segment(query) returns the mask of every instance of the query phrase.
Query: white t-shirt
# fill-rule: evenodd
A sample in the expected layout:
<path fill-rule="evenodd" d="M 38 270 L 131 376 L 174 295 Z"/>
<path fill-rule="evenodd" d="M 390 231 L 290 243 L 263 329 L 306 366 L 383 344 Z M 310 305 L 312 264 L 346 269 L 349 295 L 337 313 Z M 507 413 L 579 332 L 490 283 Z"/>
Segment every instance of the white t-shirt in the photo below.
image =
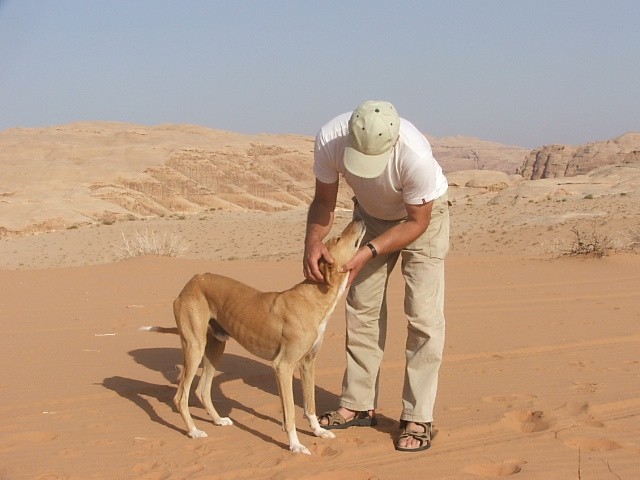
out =
<path fill-rule="evenodd" d="M 338 116 L 322 127 L 316 136 L 314 152 L 314 174 L 319 181 L 325 183 L 335 183 L 341 174 L 352 189 L 361 207 L 371 216 L 385 220 L 398 220 L 407 216 L 405 204 L 416 205 L 429 202 L 442 196 L 447 190 L 448 184 L 440 166 L 433 156 L 429 142 L 415 126 L 405 119 L 401 119 L 399 139 L 394 147 L 392 156 L 385 170 L 376 178 L 368 179 L 355 176 L 346 170 L 343 159 L 348 140 L 348 124 L 351 111 Z"/>

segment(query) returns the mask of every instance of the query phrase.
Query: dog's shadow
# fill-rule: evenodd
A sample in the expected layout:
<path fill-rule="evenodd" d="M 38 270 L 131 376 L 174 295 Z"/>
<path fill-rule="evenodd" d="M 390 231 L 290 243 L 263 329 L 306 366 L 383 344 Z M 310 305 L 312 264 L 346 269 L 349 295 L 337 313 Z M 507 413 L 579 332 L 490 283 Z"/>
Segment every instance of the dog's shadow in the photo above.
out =
<path fill-rule="evenodd" d="M 147 348 L 134 350 L 128 353 L 135 362 L 155 371 L 162 373 L 168 384 L 156 384 L 134 379 L 117 376 L 104 379 L 102 385 L 135 404 L 143 410 L 152 421 L 184 434 L 186 430 L 169 422 L 162 417 L 147 398 L 151 397 L 168 406 L 167 411 L 178 413 L 172 401 L 177 389 L 177 382 L 183 360 L 182 351 L 178 348 Z M 225 353 L 212 386 L 212 397 L 221 416 L 229 416 L 233 410 L 239 410 L 261 419 L 281 425 L 281 417 L 277 419 L 261 413 L 243 404 L 241 399 L 228 398 L 223 395 L 221 385 L 225 382 L 241 379 L 245 384 L 277 397 L 279 393 L 272 367 L 251 358 Z M 316 405 L 336 406 L 340 398 L 336 394 L 316 386 Z M 241 423 L 234 419 L 234 425 L 267 441 L 274 443 L 279 443 L 273 439 Z M 294 377 L 294 399 L 297 406 L 301 406 L 302 397 L 300 380 Z M 190 404 L 200 404 L 193 392 L 190 396 Z M 211 420 L 194 415 L 195 419 L 206 422 Z M 288 445 L 280 443 L 287 450 Z M 296 421 L 297 427 L 302 422 Z"/>

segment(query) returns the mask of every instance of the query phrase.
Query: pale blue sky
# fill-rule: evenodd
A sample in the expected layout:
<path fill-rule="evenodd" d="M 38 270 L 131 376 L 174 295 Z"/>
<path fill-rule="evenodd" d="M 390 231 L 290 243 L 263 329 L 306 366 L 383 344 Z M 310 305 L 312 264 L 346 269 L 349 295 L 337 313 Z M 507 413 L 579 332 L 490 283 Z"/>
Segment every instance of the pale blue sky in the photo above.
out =
<path fill-rule="evenodd" d="M 152 125 L 164 123 L 193 124 L 245 133 L 293 133 L 313 135 L 324 122 L 368 99 L 385 99 L 394 102 L 401 114 L 426 133 L 437 136 L 464 135 L 530 148 L 552 143 L 582 144 L 640 130 L 640 2 L 636 0 L 541 0 L 343 1 L 35 0 L 0 0 L 0 128 L 49 126 L 89 120 L 111 120 Z"/>

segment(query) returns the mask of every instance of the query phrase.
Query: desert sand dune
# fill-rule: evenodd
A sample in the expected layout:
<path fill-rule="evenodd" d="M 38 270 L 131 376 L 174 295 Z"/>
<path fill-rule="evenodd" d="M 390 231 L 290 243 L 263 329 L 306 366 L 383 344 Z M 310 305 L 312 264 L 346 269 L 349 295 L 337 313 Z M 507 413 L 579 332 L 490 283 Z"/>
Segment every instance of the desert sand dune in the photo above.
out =
<path fill-rule="evenodd" d="M 635 388 L 640 371 L 637 291 L 640 287 L 640 258 L 635 255 L 617 255 L 598 260 L 564 259 L 554 261 L 500 257 L 473 259 L 451 257 L 448 269 L 448 336 L 436 417 L 438 432 L 432 450 L 417 456 L 394 451 L 403 363 L 402 281 L 395 274 L 388 295 L 393 314 L 382 373 L 378 428 L 339 431 L 336 440 L 316 439 L 301 420 L 301 437 L 314 454 L 311 458 L 289 454 L 280 425 L 279 400 L 271 367 L 230 341 L 213 392 L 218 409 L 236 421 L 232 427 L 214 427 L 195 400 L 194 414 L 210 436 L 197 441 L 186 437 L 180 417 L 171 405 L 181 357 L 178 337 L 137 331 L 139 326 L 150 324 L 173 325 L 170 302 L 194 271 L 217 271 L 265 289 L 283 289 L 300 280 L 298 262 L 204 261 L 149 256 L 96 266 L 0 271 L 3 328 L 2 431 L 0 450 L 4 478 L 404 478 L 407 467 L 430 472 L 431 478 L 478 478 L 518 473 L 518 478 L 573 478 L 580 467 L 584 478 L 605 478 L 610 469 L 622 478 L 632 478 L 637 471 L 640 407 Z M 319 409 L 331 408 L 337 401 L 343 365 L 344 317 L 339 308 L 330 322 L 318 362 L 317 384 Z M 297 405 L 301 393 L 296 379 Z"/>

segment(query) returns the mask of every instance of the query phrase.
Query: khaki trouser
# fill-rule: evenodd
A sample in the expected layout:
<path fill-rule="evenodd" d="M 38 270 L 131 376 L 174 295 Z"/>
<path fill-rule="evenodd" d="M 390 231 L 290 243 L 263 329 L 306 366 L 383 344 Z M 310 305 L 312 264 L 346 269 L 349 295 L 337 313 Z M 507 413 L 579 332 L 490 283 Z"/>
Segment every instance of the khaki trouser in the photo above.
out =
<path fill-rule="evenodd" d="M 399 252 L 378 256 L 367 263 L 353 282 L 347 296 L 346 315 L 346 343 L 347 363 L 342 386 L 341 406 L 355 411 L 365 411 L 377 408 L 380 366 L 386 341 L 387 317 L 386 290 L 389 276 L 400 256 L 402 257 L 401 268 L 405 283 L 404 312 L 407 319 L 406 362 L 402 400 L 401 420 L 432 422 L 445 334 L 444 301 L 444 260 L 449 248 L 449 215 L 447 194 L 434 201 L 430 224 L 423 235 Z M 370 216 L 357 204 L 353 213 L 365 221 L 367 229 L 364 242 L 369 241 L 401 221 L 383 221 Z"/>

